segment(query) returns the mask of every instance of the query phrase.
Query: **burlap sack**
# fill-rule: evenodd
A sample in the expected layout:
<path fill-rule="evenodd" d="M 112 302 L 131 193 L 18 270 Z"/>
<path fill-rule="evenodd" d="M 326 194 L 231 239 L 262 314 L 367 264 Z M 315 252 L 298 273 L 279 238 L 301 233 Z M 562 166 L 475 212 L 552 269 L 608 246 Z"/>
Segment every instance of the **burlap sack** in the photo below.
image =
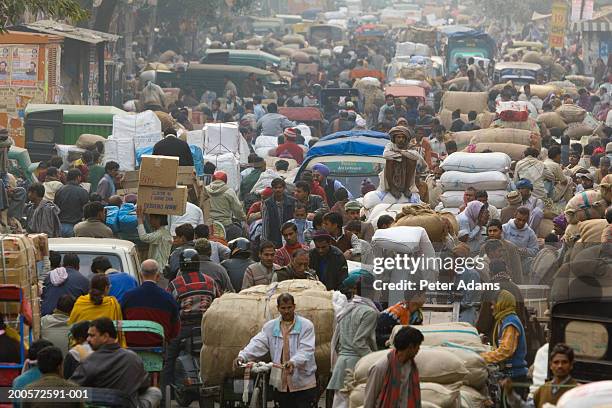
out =
<path fill-rule="evenodd" d="M 296 50 L 286 47 L 279 47 L 274 49 L 274 54 L 281 56 L 285 56 L 290 57 L 296 52 Z"/>
<path fill-rule="evenodd" d="M 467 114 L 471 111 L 475 111 L 479 113 L 487 110 L 488 102 L 488 92 L 470 92 L 448 91 L 443 94 L 442 103 L 443 108 L 452 111 L 459 109 L 463 113 Z"/>
<path fill-rule="evenodd" d="M 468 372 L 463 380 L 465 384 L 478 389 L 485 385 L 488 378 L 488 374 L 487 365 L 485 361 L 478 352 L 465 348 L 452 347 L 448 349 L 463 362 L 464 366 Z"/>
<path fill-rule="evenodd" d="M 540 122 L 544 123 L 548 129 L 556 128 L 563 129 L 567 129 L 567 124 L 563 120 L 560 115 L 556 112 L 546 112 L 539 115 L 537 119 Z"/>
<path fill-rule="evenodd" d="M 431 242 L 434 243 L 440 243 L 444 242 L 447 235 L 453 233 L 453 227 L 446 219 L 440 216 L 440 214 L 432 210 L 426 205 L 408 205 L 403 207 L 402 213 L 397 216 L 394 226 L 419 226 L 425 229 Z"/>
<path fill-rule="evenodd" d="M 490 128 L 469 132 L 473 134 L 470 144 L 485 143 L 507 143 L 518 144 L 528 146 L 534 146 L 539 140 L 539 138 L 532 138 L 531 132 L 527 130 L 504 128 Z"/>
<path fill-rule="evenodd" d="M 381 359 L 386 357 L 390 350 L 381 350 L 369 354 L 365 356 L 360 359 L 355 366 L 354 373 L 354 384 L 364 384 L 367 382 L 369 369 L 377 362 Z"/>
<path fill-rule="evenodd" d="M 168 63 L 172 61 L 177 54 L 173 51 L 172 50 L 168 50 L 164 52 L 159 56 L 158 61 L 162 63 Z"/>
<path fill-rule="evenodd" d="M 501 128 L 506 128 L 528 130 L 532 132 L 539 135 L 541 131 L 537 123 L 537 120 L 529 116 L 526 121 L 506 121 L 499 119 L 494 121 L 492 125 L 493 126 Z"/>
<path fill-rule="evenodd" d="M 550 219 L 545 218 L 541 220 L 541 221 L 538 228 L 537 235 L 538 238 L 544 238 L 548 235 L 553 231 L 554 227 L 553 221 Z"/>
<path fill-rule="evenodd" d="M 307 63 L 311 62 L 311 55 L 310 57 L 307 53 L 300 51 L 296 51 L 291 55 L 291 59 L 296 62 L 299 63 Z"/>
<path fill-rule="evenodd" d="M 586 116 L 587 112 L 582 108 L 576 105 L 572 104 L 564 104 L 555 110 L 567 124 L 578 122 L 583 122 Z"/>
<path fill-rule="evenodd" d="M 421 390 L 421 397 L 422 401 L 426 401 L 434 404 L 442 408 L 457 408 L 460 398 L 460 391 L 458 388 L 453 390 L 437 383 L 421 382 L 420 386 Z"/>
<path fill-rule="evenodd" d="M 542 57 L 541 53 L 534 51 L 529 51 L 524 54 L 522 60 L 524 62 L 537 64 L 542 65 L 542 62 L 541 57 Z"/>
<path fill-rule="evenodd" d="M 544 67 L 548 68 L 552 66 L 554 63 L 554 57 L 553 57 L 549 55 L 545 55 L 540 58 L 540 59 L 543 66 Z"/>
<path fill-rule="evenodd" d="M 299 34 L 288 34 L 284 36 L 281 39 L 284 44 L 295 44 L 304 45 L 305 43 L 305 37 Z"/>
<path fill-rule="evenodd" d="M 578 225 L 580 236 L 579 242 L 586 243 L 600 243 L 603 231 L 607 228 L 608 224 L 606 219 L 592 219 L 579 222 Z"/>
<path fill-rule="evenodd" d="M 486 395 L 481 394 L 478 390 L 466 385 L 461 386 L 460 390 L 461 408 L 483 408 L 487 406 L 486 404 L 489 399 Z"/>
<path fill-rule="evenodd" d="M 570 123 L 565 131 L 565 134 L 574 140 L 578 140 L 584 136 L 588 136 L 593 134 L 594 129 L 591 127 L 583 123 L 575 122 L 577 123 Z"/>
<path fill-rule="evenodd" d="M 585 76 L 581 75 L 568 75 L 564 77 L 566 78 L 565 79 L 571 82 L 577 86 L 577 87 L 586 88 L 591 88 L 595 81 L 594 77 Z"/>
<path fill-rule="evenodd" d="M 557 63 L 553 63 L 550 70 L 551 72 L 551 78 L 554 80 L 561 80 L 564 76 L 566 72 L 564 67 L 561 64 Z"/>
<path fill-rule="evenodd" d="M 462 131 L 458 132 L 454 132 L 450 133 L 450 138 L 455 141 L 459 150 L 463 149 L 468 145 L 469 145 L 475 131 Z M 444 110 L 441 115 L 445 112 L 449 112 L 449 119 L 450 117 L 450 111 Z M 442 124 L 442 117 L 441 122 Z"/>
<path fill-rule="evenodd" d="M 595 190 L 590 190 L 576 194 L 572 199 L 567 202 L 564 213 L 569 224 L 576 224 L 581 221 L 592 219 L 603 218 L 603 216 L 607 207 L 607 202 L 602 197 L 599 191 Z"/>
<path fill-rule="evenodd" d="M 314 47 L 308 47 L 301 50 L 301 51 L 307 54 L 315 57 L 319 55 L 319 51 L 318 48 Z"/>
<path fill-rule="evenodd" d="M 452 227 L 452 235 L 456 237 L 459 231 L 459 227 L 458 222 L 456 217 L 453 213 L 449 212 L 441 211 L 443 212 L 439 212 L 440 216 L 446 220 Z"/>
<path fill-rule="evenodd" d="M 76 147 L 83 149 L 92 149 L 95 145 L 95 143 L 99 141 L 103 143 L 107 139 L 104 137 L 99 135 L 89 134 L 81 134 L 76 142 Z"/>
<path fill-rule="evenodd" d="M 479 113 L 476 120 L 476 123 L 483 129 L 489 128 L 495 119 L 496 119 L 497 115 L 496 113 L 487 111 L 486 111 Z"/>
<path fill-rule="evenodd" d="M 266 321 L 265 314 L 267 303 L 265 297 L 254 294 L 239 294 L 227 293 L 219 298 L 215 299 L 205 314 L 202 323 L 203 345 L 200 358 L 202 380 L 208 385 L 220 385 L 224 379 L 232 376 L 232 363 L 238 354 L 261 329 Z"/>
<path fill-rule="evenodd" d="M 537 96 L 543 100 L 548 97 L 552 93 L 559 95 L 562 91 L 560 88 L 553 85 L 543 85 L 531 84 L 530 87 L 531 94 Z"/>
<path fill-rule="evenodd" d="M 467 77 L 458 77 L 460 78 L 455 78 L 451 80 L 445 82 L 444 85 L 445 89 L 449 89 L 452 85 L 456 86 L 458 89 L 462 89 L 468 84 L 469 80 Z"/>
<path fill-rule="evenodd" d="M 464 381 L 469 372 L 466 368 L 463 361 L 455 354 L 453 349 L 442 347 L 421 347 L 415 358 L 415 362 L 418 368 L 421 382 L 433 382 L 439 384 L 452 384 L 457 382 Z"/>
<path fill-rule="evenodd" d="M 601 195 L 603 199 L 605 199 L 607 203 L 612 203 L 612 174 L 609 174 L 602 179 L 599 185 L 599 190 Z"/>
<path fill-rule="evenodd" d="M 481 153 L 486 150 L 490 150 L 493 152 L 501 152 L 507 154 L 514 161 L 518 161 L 524 158 L 524 151 L 526 150 L 527 146 L 521 144 L 507 143 L 478 143 L 476 144 L 471 144 L 463 150 L 463 151 L 474 153 Z"/>
<path fill-rule="evenodd" d="M 403 79 L 407 79 L 408 80 L 412 79 L 424 81 L 428 78 L 427 73 L 420 67 L 406 66 L 401 68 L 397 76 Z"/>
<path fill-rule="evenodd" d="M 366 385 L 365 383 L 359 384 L 351 390 L 349 397 L 349 408 L 358 408 L 364 406 L 365 396 L 365 389 Z"/>

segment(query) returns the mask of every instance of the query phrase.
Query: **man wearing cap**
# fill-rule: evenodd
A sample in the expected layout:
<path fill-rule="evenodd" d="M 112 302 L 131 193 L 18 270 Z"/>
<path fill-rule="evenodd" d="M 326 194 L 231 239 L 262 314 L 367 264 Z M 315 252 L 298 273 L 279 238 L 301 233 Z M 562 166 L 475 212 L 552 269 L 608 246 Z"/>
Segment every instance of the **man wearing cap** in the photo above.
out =
<path fill-rule="evenodd" d="M 316 271 L 319 280 L 326 286 L 327 290 L 338 290 L 348 274 L 346 260 L 342 252 L 336 247 L 331 245 L 333 239 L 327 231 L 319 230 L 314 232 L 313 236 L 313 240 L 315 244 L 315 248 L 310 250 L 310 268 Z"/>
<path fill-rule="evenodd" d="M 366 270 L 360 269 L 351 272 L 342 284 L 343 291 L 350 300 L 338 313 L 331 343 L 332 376 L 327 387 L 328 390 L 334 390 L 334 407 L 347 406 L 348 402 L 348 395 L 339 391 L 344 388 L 346 370 L 354 370 L 359 359 L 376 350 L 376 340 L 375 331 L 379 312 L 374 302 L 367 297 L 372 288 L 374 277 Z"/>
<path fill-rule="evenodd" d="M 516 186 L 521 196 L 521 202 L 520 206 L 527 207 L 530 211 L 529 225 L 534 231 L 538 231 L 539 226 L 543 216 L 544 204 L 542 200 L 533 196 L 532 192 L 533 186 L 529 180 L 525 179 L 522 179 L 517 182 Z"/>
<path fill-rule="evenodd" d="M 237 231 L 229 231 L 227 229 L 234 226 L 234 220 L 241 222 L 246 219 L 242 206 L 234 190 L 227 185 L 227 174 L 221 171 L 216 171 L 213 175 L 211 183 L 204 187 L 209 196 L 210 208 L 210 216 L 211 220 L 217 221 L 221 222 L 226 229 L 226 239 L 230 240 L 234 238 L 227 235 L 228 231 L 232 233 L 229 235 L 235 235 Z M 235 230 L 238 228 L 230 228 Z"/>
<path fill-rule="evenodd" d="M 354 221 L 359 221 L 361 224 L 361 232 L 359 238 L 369 242 L 374 234 L 374 229 L 371 223 L 367 222 L 361 221 L 361 211 L 362 205 L 358 201 L 352 200 L 345 204 L 344 208 L 347 219 L 347 222 Z"/>
<path fill-rule="evenodd" d="M 287 158 L 291 158 L 295 160 L 298 164 L 302 164 L 304 151 L 296 142 L 297 134 L 298 136 L 299 129 L 293 128 L 288 128 L 284 130 L 285 142 L 277 147 L 275 153 L 275 157 Z"/>
<path fill-rule="evenodd" d="M 516 211 L 521 204 L 522 198 L 521 194 L 517 191 L 512 191 L 506 194 L 506 198 L 508 205 L 501 210 L 500 215 L 500 222 L 504 223 L 508 222 L 514 215 Z"/>
<path fill-rule="evenodd" d="M 555 178 L 551 172 L 538 157 L 541 152 L 537 149 L 530 147 L 525 150 L 524 154 L 525 158 L 519 161 L 516 165 L 514 175 L 514 181 L 516 182 L 522 179 L 528 179 L 532 184 L 533 191 L 532 194 L 539 199 L 543 199 L 547 197 L 547 193 L 544 182 L 547 181 L 554 182 Z"/>
<path fill-rule="evenodd" d="M 593 174 L 589 172 L 579 173 L 581 184 L 576 187 L 576 193 L 577 193 L 589 190 L 593 190 L 595 186 L 594 182 L 595 178 Z"/>
<path fill-rule="evenodd" d="M 341 188 L 345 188 L 342 183 L 338 180 L 329 177 L 330 173 L 330 169 L 325 165 L 321 163 L 317 163 L 312 167 L 313 175 L 314 180 L 318 182 L 320 186 L 324 189 L 327 199 L 327 203 L 330 208 L 336 203 L 335 196 L 335 192 Z M 347 190 L 349 194 L 349 199 L 353 199 L 351 192 Z"/>

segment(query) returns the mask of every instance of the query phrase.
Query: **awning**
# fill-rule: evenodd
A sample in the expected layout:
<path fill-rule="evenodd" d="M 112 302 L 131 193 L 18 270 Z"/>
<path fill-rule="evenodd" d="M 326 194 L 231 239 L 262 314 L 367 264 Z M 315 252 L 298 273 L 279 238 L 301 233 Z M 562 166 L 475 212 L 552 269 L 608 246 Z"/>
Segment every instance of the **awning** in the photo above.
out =
<path fill-rule="evenodd" d="M 591 32 L 607 32 L 612 31 L 612 24 L 608 21 L 596 21 L 590 20 L 588 21 L 583 21 L 575 22 L 572 26 L 572 31 Z"/>
<path fill-rule="evenodd" d="M 411 97 L 424 98 L 426 97 L 424 88 L 418 86 L 404 85 L 394 85 L 385 87 L 385 95 L 392 95 L 395 97 Z"/>
<path fill-rule="evenodd" d="M 542 14 L 535 12 L 533 12 L 531 19 L 533 21 L 538 21 L 547 19 L 551 17 L 553 15 L 551 14 Z"/>
<path fill-rule="evenodd" d="M 52 20 L 41 20 L 36 22 L 22 25 L 20 26 L 30 30 L 59 36 L 76 40 L 92 44 L 96 44 L 104 42 L 116 42 L 121 36 L 74 26 L 57 22 Z"/>

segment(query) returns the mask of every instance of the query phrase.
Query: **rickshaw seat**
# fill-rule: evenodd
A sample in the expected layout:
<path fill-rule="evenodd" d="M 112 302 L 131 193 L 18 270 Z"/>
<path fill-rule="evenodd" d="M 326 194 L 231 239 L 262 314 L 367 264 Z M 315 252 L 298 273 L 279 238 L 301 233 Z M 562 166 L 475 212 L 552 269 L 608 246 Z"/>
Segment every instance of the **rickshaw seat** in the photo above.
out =
<path fill-rule="evenodd" d="M 161 372 L 163 365 L 163 356 L 165 343 L 164 334 L 164 329 L 159 323 L 146 320 L 124 320 L 120 321 L 116 321 L 117 330 L 125 333 L 126 332 L 131 332 L 150 333 L 159 336 L 160 340 L 159 346 L 147 347 L 130 347 L 128 343 L 128 348 L 140 356 L 143 361 L 144 367 L 147 372 Z"/>

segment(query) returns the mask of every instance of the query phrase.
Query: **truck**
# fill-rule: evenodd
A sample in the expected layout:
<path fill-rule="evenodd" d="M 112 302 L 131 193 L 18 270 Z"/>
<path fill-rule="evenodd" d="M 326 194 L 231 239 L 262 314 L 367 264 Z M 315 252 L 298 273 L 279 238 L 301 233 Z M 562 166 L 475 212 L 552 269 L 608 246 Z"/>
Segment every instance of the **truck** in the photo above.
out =
<path fill-rule="evenodd" d="M 461 30 L 447 33 L 447 43 L 445 57 L 447 65 L 447 72 L 452 72 L 456 71 L 458 67 L 457 62 L 457 57 L 462 57 L 466 59 L 473 57 L 485 58 L 491 60 L 495 57 L 496 44 L 492 37 L 479 30 L 469 29 L 467 30 Z"/>

